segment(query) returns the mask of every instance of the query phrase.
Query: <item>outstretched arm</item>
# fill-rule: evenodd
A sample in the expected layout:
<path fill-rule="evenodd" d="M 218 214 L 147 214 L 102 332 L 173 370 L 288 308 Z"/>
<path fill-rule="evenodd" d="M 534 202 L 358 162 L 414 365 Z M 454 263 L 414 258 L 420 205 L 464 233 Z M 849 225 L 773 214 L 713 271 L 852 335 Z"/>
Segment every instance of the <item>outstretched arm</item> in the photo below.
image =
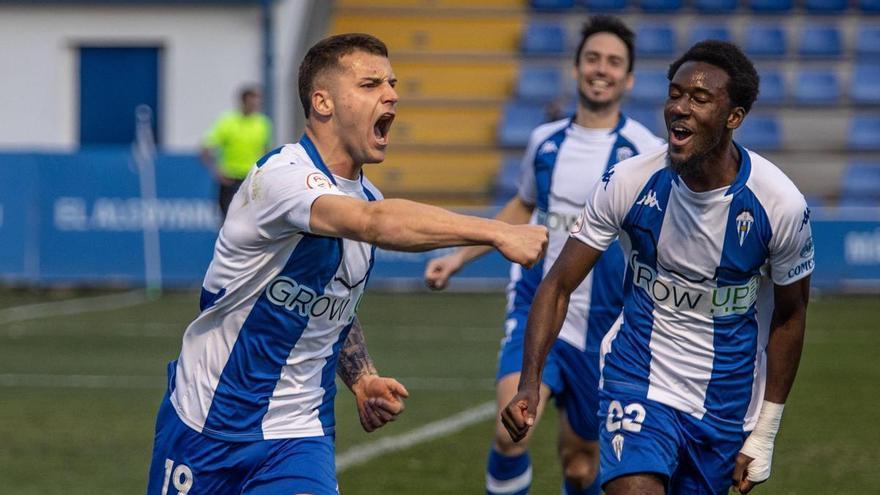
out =
<path fill-rule="evenodd" d="M 775 437 L 780 425 L 783 407 L 794 382 L 801 356 L 805 332 L 806 313 L 809 297 L 810 277 L 808 276 L 787 286 L 774 285 L 774 307 L 767 350 L 767 379 L 764 399 L 755 429 L 749 436 L 737 458 L 732 485 L 742 493 L 747 493 L 757 484 L 769 479 Z"/>
<path fill-rule="evenodd" d="M 370 432 L 393 420 L 405 410 L 403 399 L 409 395 L 405 387 L 394 379 L 380 377 L 371 358 L 368 353 L 362 327 L 356 317 L 339 355 L 337 366 L 337 374 L 355 395 L 361 424 L 365 431 Z"/>
<path fill-rule="evenodd" d="M 458 272 L 461 268 L 472 260 L 489 252 L 493 248 L 483 245 L 462 247 L 447 255 L 431 260 L 426 267 L 424 276 L 427 286 L 436 290 L 441 290 L 446 287 L 451 276 Z M 520 196 L 516 195 L 495 215 L 494 219 L 510 224 L 524 224 L 529 222 L 535 205 L 524 202 Z"/>
<path fill-rule="evenodd" d="M 568 239 L 560 255 L 539 287 L 530 311 L 526 328 L 522 371 L 517 394 L 502 412 L 502 422 L 515 442 L 523 438 L 534 423 L 539 397 L 542 371 L 546 357 L 561 328 L 565 318 L 571 294 L 583 280 L 596 263 L 602 252 L 576 239 Z"/>
<path fill-rule="evenodd" d="M 369 202 L 341 195 L 326 194 L 316 199 L 311 206 L 310 223 L 311 230 L 316 234 L 354 239 L 392 250 L 409 251 L 423 251 L 437 248 L 464 245 L 486 245 L 494 247 L 510 260 L 528 266 L 534 265 L 540 258 L 547 243 L 547 231 L 543 226 L 521 225 L 511 225 L 498 221 L 457 214 L 441 208 L 402 199 L 391 199 Z"/>

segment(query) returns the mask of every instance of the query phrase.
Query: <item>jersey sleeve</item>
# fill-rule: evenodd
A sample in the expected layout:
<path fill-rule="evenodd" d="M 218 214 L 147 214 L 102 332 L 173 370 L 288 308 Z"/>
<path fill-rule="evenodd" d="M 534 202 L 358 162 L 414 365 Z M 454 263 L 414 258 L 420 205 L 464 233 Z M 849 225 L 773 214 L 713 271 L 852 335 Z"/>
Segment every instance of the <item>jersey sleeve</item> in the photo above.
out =
<path fill-rule="evenodd" d="M 582 212 L 571 231 L 570 236 L 594 248 L 604 251 L 617 238 L 624 216 L 625 199 L 623 190 L 619 180 L 613 180 L 615 173 L 606 175 L 594 185 Z"/>
<path fill-rule="evenodd" d="M 313 167 L 296 165 L 285 163 L 275 167 L 258 168 L 253 171 L 251 179 L 244 184 L 249 187 L 248 194 L 253 213 L 253 218 L 262 234 L 269 238 L 276 238 L 298 232 L 311 232 L 310 225 L 311 206 L 316 199 L 326 194 L 337 195 L 345 195 L 321 172 Z"/>
<path fill-rule="evenodd" d="M 776 208 L 776 212 L 779 216 L 774 223 L 774 228 L 769 247 L 769 259 L 772 281 L 778 285 L 789 285 L 809 275 L 814 270 L 814 250 L 809 217 L 810 211 L 801 195 L 798 201 L 793 201 L 780 208 Z"/>

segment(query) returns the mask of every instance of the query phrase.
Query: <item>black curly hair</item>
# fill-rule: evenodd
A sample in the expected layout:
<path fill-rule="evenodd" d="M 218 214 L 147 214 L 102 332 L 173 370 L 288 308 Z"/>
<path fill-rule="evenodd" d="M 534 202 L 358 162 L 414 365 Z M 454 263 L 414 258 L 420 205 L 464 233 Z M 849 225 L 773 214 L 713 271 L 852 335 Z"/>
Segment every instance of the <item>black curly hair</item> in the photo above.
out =
<path fill-rule="evenodd" d="M 729 76 L 727 90 L 731 104 L 735 107 L 742 107 L 747 114 L 756 100 L 759 92 L 759 76 L 751 60 L 734 44 L 727 42 L 715 40 L 705 40 L 697 43 L 669 66 L 667 77 L 671 81 L 680 67 L 685 63 L 690 61 L 703 62 L 716 66 L 724 70 Z"/>

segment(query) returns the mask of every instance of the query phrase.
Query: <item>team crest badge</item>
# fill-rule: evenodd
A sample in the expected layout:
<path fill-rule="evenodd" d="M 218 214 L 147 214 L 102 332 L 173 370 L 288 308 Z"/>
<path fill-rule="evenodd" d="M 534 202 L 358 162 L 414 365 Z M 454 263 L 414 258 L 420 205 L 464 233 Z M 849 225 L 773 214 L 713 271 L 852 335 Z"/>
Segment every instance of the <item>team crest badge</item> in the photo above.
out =
<path fill-rule="evenodd" d="M 754 219 L 749 209 L 742 209 L 736 217 L 736 223 L 739 245 L 742 246 L 751 229 Z"/>
<path fill-rule="evenodd" d="M 634 150 L 628 146 L 624 146 L 617 149 L 616 155 L 616 161 L 619 162 L 627 159 L 634 156 Z"/>
<path fill-rule="evenodd" d="M 622 452 L 624 441 L 624 436 L 618 432 L 612 439 L 612 446 L 616 457 L 620 462 L 622 457 Z"/>

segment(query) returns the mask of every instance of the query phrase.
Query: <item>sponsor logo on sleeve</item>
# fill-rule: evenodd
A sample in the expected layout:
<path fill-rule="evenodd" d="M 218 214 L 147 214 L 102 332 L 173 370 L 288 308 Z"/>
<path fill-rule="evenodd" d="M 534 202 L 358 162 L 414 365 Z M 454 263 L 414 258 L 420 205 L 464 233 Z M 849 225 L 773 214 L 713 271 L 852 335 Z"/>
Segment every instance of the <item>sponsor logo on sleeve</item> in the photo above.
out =
<path fill-rule="evenodd" d="M 322 173 L 318 172 L 315 172 L 308 175 L 306 179 L 306 184 L 308 188 L 313 189 L 331 189 L 331 184 L 328 178 Z"/>
<path fill-rule="evenodd" d="M 814 264 L 814 260 L 811 258 L 801 262 L 793 267 L 788 271 L 788 278 L 794 278 L 802 274 L 808 273 L 813 270 Z"/>
<path fill-rule="evenodd" d="M 814 245 L 812 235 L 806 240 L 799 253 L 801 258 L 812 258 L 814 254 Z"/>

